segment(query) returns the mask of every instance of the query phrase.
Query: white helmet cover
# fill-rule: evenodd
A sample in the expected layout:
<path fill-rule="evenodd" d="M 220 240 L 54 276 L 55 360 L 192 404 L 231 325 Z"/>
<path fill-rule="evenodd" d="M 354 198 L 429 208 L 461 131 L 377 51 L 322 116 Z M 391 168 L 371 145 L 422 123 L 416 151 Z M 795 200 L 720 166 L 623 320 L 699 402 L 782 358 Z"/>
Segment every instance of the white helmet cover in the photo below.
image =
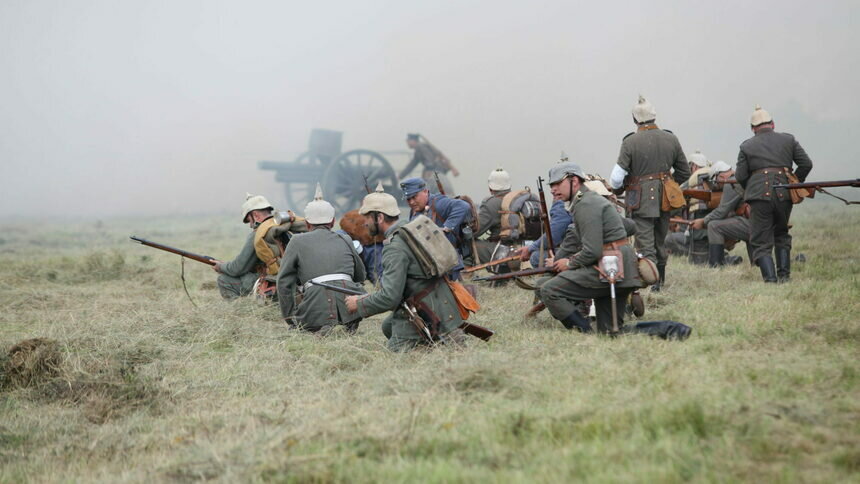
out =
<path fill-rule="evenodd" d="M 656 111 L 653 105 L 640 94 L 637 104 L 633 107 L 632 112 L 634 118 L 637 123 L 642 124 L 656 119 Z"/>
<path fill-rule="evenodd" d="M 510 190 L 511 188 L 510 176 L 508 172 L 500 167 L 490 173 L 488 180 L 489 189 L 494 190 Z"/>
<path fill-rule="evenodd" d="M 366 195 L 363 200 L 359 212 L 362 216 L 372 212 L 380 212 L 388 216 L 393 217 L 399 216 L 401 212 L 396 199 L 392 195 L 385 193 L 381 181 L 377 185 L 375 192 Z"/>
<path fill-rule="evenodd" d="M 260 195 L 253 195 L 247 192 L 245 201 L 242 205 L 242 219 L 243 223 L 247 222 L 247 218 L 249 213 L 254 210 L 272 209 L 272 206 L 264 196 Z"/>
<path fill-rule="evenodd" d="M 712 165 L 708 159 L 700 150 L 696 150 L 695 152 L 688 157 L 688 161 L 702 168 L 710 167 Z"/>
<path fill-rule="evenodd" d="M 764 124 L 769 123 L 773 121 L 773 119 L 769 112 L 763 109 L 757 104 L 751 118 L 750 123 L 752 127 L 755 127 Z"/>
<path fill-rule="evenodd" d="M 317 183 L 316 191 L 314 200 L 308 203 L 305 208 L 305 216 L 307 223 L 318 225 L 327 224 L 333 222 L 335 215 L 335 209 L 331 204 L 323 199 L 321 187 L 319 183 Z"/>

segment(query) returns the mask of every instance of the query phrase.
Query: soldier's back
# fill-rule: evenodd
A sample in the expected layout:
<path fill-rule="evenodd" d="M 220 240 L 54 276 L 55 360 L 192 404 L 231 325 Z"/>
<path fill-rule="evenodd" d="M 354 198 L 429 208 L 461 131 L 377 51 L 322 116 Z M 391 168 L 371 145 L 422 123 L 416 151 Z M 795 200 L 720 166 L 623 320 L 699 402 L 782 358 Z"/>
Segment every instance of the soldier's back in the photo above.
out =
<path fill-rule="evenodd" d="M 669 131 L 655 128 L 637 131 L 626 136 L 622 143 L 622 151 L 629 153 L 631 164 L 628 171 L 631 176 L 640 176 L 662 172 L 669 171 L 675 160 L 677 151 L 681 149 L 680 144 L 676 136 Z"/>

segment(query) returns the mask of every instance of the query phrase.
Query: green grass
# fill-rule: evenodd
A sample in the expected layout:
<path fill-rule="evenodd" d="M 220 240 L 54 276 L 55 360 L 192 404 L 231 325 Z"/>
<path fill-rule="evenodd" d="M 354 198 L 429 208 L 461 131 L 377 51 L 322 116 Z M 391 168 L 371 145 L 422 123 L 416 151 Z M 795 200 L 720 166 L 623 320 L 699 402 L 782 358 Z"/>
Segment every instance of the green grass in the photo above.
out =
<path fill-rule="evenodd" d="M 695 328 L 691 339 L 681 343 L 631 336 L 615 340 L 569 332 L 545 313 L 526 323 L 520 317 L 531 304 L 531 294 L 513 287 L 479 290 L 483 308 L 475 320 L 498 331 L 489 345 L 473 339 L 466 350 L 398 355 L 385 351 L 379 316 L 364 321 L 355 337 L 339 331 L 327 338 L 287 331 L 275 308 L 250 301 L 223 302 L 212 284 L 215 274 L 205 265 L 187 261 L 184 269 L 195 308 L 181 289 L 179 258 L 128 242 L 131 233 L 226 260 L 239 249 L 247 231 L 231 217 L 113 220 L 102 223 L 3 224 L 0 239 L 0 368 L 12 368 L 8 350 L 23 339 L 44 338 L 52 340 L 26 374 L 0 374 L 0 481 L 185 481 L 204 480 L 281 482 L 460 481 L 723 482 L 860 482 L 860 404 L 858 356 L 860 352 L 860 262 L 856 253 L 860 211 L 816 200 L 798 206 L 794 218 L 795 253 L 806 253 L 807 263 L 795 264 L 790 285 L 763 285 L 756 269 L 745 264 L 719 271 L 693 267 L 678 259 L 670 261 L 667 291 L 648 295 L 646 319 L 677 319 Z"/>

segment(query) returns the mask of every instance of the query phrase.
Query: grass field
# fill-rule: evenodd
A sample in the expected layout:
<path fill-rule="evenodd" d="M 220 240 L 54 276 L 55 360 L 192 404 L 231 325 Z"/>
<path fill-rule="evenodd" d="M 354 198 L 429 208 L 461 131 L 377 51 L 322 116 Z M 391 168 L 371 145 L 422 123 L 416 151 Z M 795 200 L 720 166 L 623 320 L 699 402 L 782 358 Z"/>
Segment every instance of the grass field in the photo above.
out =
<path fill-rule="evenodd" d="M 286 330 L 276 308 L 260 306 L 250 299 L 224 303 L 212 283 L 216 275 L 202 263 L 186 262 L 185 269 L 193 306 L 181 287 L 179 258 L 128 242 L 132 233 L 226 260 L 238 251 L 247 232 L 233 217 L 162 218 L 92 222 L 8 222 L 0 225 L 0 361 L 0 482 L 89 481 L 230 481 L 345 482 L 395 481 L 602 482 L 860 482 L 860 261 L 857 255 L 860 211 L 816 199 L 798 206 L 794 218 L 795 253 L 805 253 L 808 262 L 794 265 L 791 284 L 764 286 L 756 269 L 745 264 L 719 271 L 695 268 L 676 258 L 670 261 L 666 291 L 648 296 L 646 319 L 677 319 L 695 328 L 690 340 L 675 343 L 633 335 L 616 340 L 570 333 L 545 313 L 526 323 L 520 316 L 531 304 L 531 294 L 517 288 L 481 289 L 478 322 L 498 331 L 489 345 L 473 339 L 466 350 L 399 355 L 385 351 L 379 316 L 363 321 L 357 336 L 338 332 L 325 338 Z M 28 346 L 12 346 L 31 338 L 45 338 Z"/>

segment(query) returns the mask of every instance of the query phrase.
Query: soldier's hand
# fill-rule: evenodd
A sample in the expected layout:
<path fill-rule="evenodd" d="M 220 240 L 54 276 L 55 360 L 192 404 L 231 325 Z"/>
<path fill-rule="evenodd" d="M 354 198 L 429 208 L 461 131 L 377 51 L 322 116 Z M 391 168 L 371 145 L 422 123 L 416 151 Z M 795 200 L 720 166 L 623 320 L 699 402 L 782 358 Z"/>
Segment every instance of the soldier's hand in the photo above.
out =
<path fill-rule="evenodd" d="M 345 297 L 345 302 L 349 313 L 355 313 L 358 309 L 358 304 L 359 296 L 353 295 L 349 295 Z"/>
<path fill-rule="evenodd" d="M 215 272 L 220 273 L 222 272 L 221 267 L 223 263 L 220 261 L 215 260 L 214 263 L 214 265 L 212 267 Z"/>
<path fill-rule="evenodd" d="M 693 220 L 692 224 L 692 228 L 698 230 L 702 230 L 704 227 L 704 218 L 701 218 Z"/>
<path fill-rule="evenodd" d="M 461 174 L 460 173 L 456 168 L 452 167 L 451 170 L 451 174 L 452 172 L 453 176 L 457 177 Z"/>
<path fill-rule="evenodd" d="M 529 248 L 524 246 L 519 249 L 518 248 L 517 254 L 519 257 L 520 261 L 528 261 L 530 257 L 530 255 Z"/>
<path fill-rule="evenodd" d="M 561 272 L 566 270 L 569 268 L 568 265 L 569 259 L 567 258 L 560 258 L 562 259 L 555 260 L 553 263 L 553 267 L 555 272 Z"/>

